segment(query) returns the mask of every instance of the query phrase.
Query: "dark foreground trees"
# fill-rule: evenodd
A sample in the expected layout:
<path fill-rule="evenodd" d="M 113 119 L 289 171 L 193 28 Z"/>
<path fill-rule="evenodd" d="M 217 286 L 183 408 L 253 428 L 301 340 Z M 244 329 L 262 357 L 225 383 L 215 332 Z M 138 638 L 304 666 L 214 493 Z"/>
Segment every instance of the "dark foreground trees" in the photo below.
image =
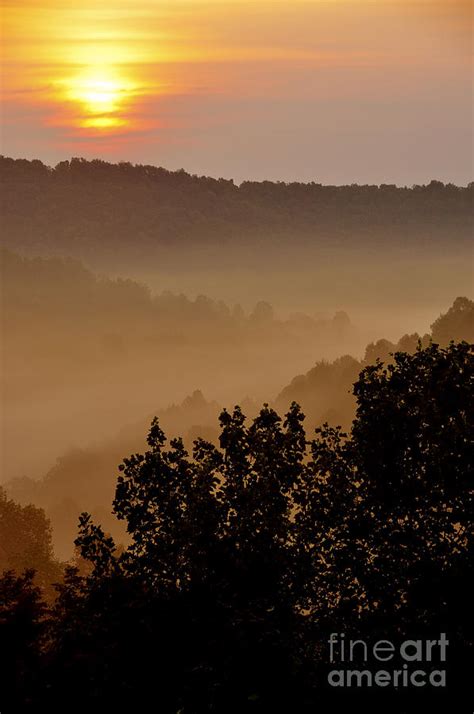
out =
<path fill-rule="evenodd" d="M 131 540 L 127 550 L 119 549 L 84 513 L 77 542 L 93 569 L 88 577 L 70 569 L 46 621 L 32 609 L 30 623 L 43 622 L 24 688 L 13 694 L 8 681 L 1 694 L 20 710 L 72 711 L 84 707 L 123 711 L 193 712 L 325 712 L 345 709 L 393 712 L 455 708 L 464 690 L 468 692 L 473 639 L 468 627 L 472 608 L 473 420 L 474 359 L 470 345 L 462 343 L 441 350 L 435 345 L 411 355 L 399 353 L 390 367 L 379 364 L 365 369 L 356 384 L 357 414 L 350 436 L 325 426 L 308 441 L 299 407 L 294 403 L 284 419 L 266 406 L 249 427 L 239 408 L 221 415 L 220 449 L 199 439 L 190 456 L 179 439 L 168 444 L 156 420 L 150 428 L 147 451 L 124 460 L 113 506 L 118 517 L 126 521 Z M 446 662 L 415 663 L 420 669 L 447 668 L 447 687 L 332 688 L 328 683 L 330 633 L 338 633 L 373 644 L 376 640 L 437 639 L 443 631 L 450 642 Z M 14 606 L 2 614 L 1 628 L 16 627 Z M 370 666 L 357 659 L 352 665 L 364 669 Z M 388 671 L 401 663 L 378 665 Z"/>

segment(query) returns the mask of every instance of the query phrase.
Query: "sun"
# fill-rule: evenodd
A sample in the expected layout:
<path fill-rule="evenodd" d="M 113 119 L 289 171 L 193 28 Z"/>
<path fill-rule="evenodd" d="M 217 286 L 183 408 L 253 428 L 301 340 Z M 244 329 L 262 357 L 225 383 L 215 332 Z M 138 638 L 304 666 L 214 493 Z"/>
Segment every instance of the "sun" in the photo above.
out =
<path fill-rule="evenodd" d="M 90 67 L 76 75 L 61 82 L 63 98 L 77 106 L 80 114 L 78 122 L 82 128 L 110 129 L 125 125 L 127 121 L 124 115 L 128 101 L 134 93 L 134 84 L 109 68 L 105 69 Z"/>
<path fill-rule="evenodd" d="M 81 102 L 86 110 L 90 113 L 97 114 L 109 114 L 117 110 L 123 88 L 117 80 L 109 79 L 97 76 L 81 79 L 77 79 L 71 89 L 71 98 Z"/>

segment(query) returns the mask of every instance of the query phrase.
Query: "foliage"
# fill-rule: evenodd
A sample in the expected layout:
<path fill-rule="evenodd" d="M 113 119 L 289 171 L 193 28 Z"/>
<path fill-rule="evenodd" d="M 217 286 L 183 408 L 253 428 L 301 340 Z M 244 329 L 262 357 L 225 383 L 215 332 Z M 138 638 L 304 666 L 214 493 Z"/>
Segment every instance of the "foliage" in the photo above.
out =
<path fill-rule="evenodd" d="M 363 236 L 380 244 L 381 238 L 389 243 L 410 241 L 422 245 L 455 236 L 462 242 L 470 239 L 472 231 L 472 186 L 460 187 L 435 181 L 425 186 L 399 187 L 394 185 L 326 186 L 316 183 L 244 182 L 238 187 L 233 181 L 191 175 L 182 170 L 174 172 L 159 167 L 74 158 L 51 168 L 38 161 L 14 160 L 3 156 L 0 161 L 5 241 L 10 247 L 79 252 L 84 256 L 99 252 L 111 259 L 118 251 L 125 255 L 153 254 L 157 247 L 221 244 L 231 245 L 235 243 L 274 246 L 280 239 L 303 240 L 313 244 L 326 233 L 350 245 L 356 236 Z"/>
<path fill-rule="evenodd" d="M 431 327 L 434 341 L 444 346 L 452 340 L 456 341 L 465 340 L 471 343 L 474 343 L 474 302 L 465 297 L 458 297 L 446 313 L 442 315 L 435 321 Z"/>
<path fill-rule="evenodd" d="M 6 496 L 4 490 L 0 487 L 0 574 L 4 571 L 15 571 L 19 573 L 25 570 L 37 570 L 36 583 L 51 595 L 51 583 L 61 576 L 61 567 L 54 557 L 52 545 L 51 526 L 43 510 L 32 505 L 21 506 Z"/>
<path fill-rule="evenodd" d="M 413 354 L 397 353 L 389 366 L 380 363 L 364 368 L 356 385 L 357 415 L 350 436 L 326 424 L 308 441 L 301 409 L 294 403 L 284 419 L 266 405 L 249 426 L 239 408 L 221 414 L 220 448 L 198 439 L 190 457 L 179 438 L 168 444 L 157 420 L 150 427 L 147 452 L 124 459 L 113 509 L 126 523 L 132 541 L 127 549 L 118 550 L 111 538 L 84 513 L 77 544 L 93 569 L 88 574 L 69 569 L 50 618 L 46 663 L 34 700 L 53 712 L 74 692 L 75 705 L 140 710 L 152 699 L 161 712 L 233 712 L 310 711 L 348 705 L 347 690 L 332 690 L 324 683 L 328 664 L 325 645 L 330 632 L 347 632 L 369 640 L 449 634 L 449 692 L 423 691 L 423 706 L 444 700 L 468 685 L 467 664 L 474 643 L 466 625 L 472 604 L 473 410 L 474 357 L 471 346 L 462 342 L 443 349 L 434 344 Z M 413 690 L 348 691 L 352 701 L 368 711 L 413 711 L 422 705 Z"/>
<path fill-rule="evenodd" d="M 20 712 L 31 704 L 41 666 L 41 646 L 45 631 L 45 625 L 43 619 L 45 608 L 41 598 L 41 591 L 34 583 L 34 571 L 28 570 L 18 577 L 12 570 L 3 572 L 0 576 L 0 670 L 2 674 L 0 697 L 3 712 Z"/>

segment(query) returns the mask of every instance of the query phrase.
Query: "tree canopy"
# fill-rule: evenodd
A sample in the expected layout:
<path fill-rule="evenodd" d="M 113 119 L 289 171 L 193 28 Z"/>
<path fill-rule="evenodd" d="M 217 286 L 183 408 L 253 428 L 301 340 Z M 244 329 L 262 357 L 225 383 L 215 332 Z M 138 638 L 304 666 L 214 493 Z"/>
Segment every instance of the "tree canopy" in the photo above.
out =
<path fill-rule="evenodd" d="M 114 504 L 115 514 L 126 523 L 131 543 L 122 549 L 84 512 L 76 544 L 92 569 L 87 575 L 70 568 L 48 621 L 48 641 L 38 646 L 43 669 L 30 676 L 29 700 L 56 712 L 74 692 L 75 705 L 139 710 L 152 700 L 161 712 L 235 712 L 306 711 L 355 703 L 370 711 L 398 712 L 436 701 L 450 702 L 468 686 L 467 668 L 474 641 L 466 626 L 472 606 L 473 426 L 474 356 L 468 343 L 451 344 L 444 349 L 434 344 L 411 355 L 397 352 L 392 363 L 366 366 L 356 383 L 357 413 L 350 435 L 326 425 L 307 435 L 301 409 L 295 402 L 283 419 L 268 405 L 248 424 L 240 408 L 221 412 L 219 447 L 198 438 L 190 455 L 179 438 L 168 442 L 156 419 L 150 427 L 147 452 L 132 454 L 121 466 Z M 372 639 L 439 635 L 446 631 L 451 644 L 448 670 L 449 690 L 416 692 L 412 690 L 335 690 L 327 685 L 327 642 L 330 632 L 345 632 Z"/>
<path fill-rule="evenodd" d="M 470 240 L 472 229 L 472 195 L 474 186 L 460 187 L 435 181 L 423 186 L 367 185 L 327 186 L 319 183 L 245 182 L 236 186 L 232 180 L 216 179 L 147 165 L 113 164 L 98 160 L 89 161 L 77 157 L 51 168 L 38 161 L 17 160 L 0 157 L 0 174 L 5 241 L 9 247 L 55 249 L 88 256 L 91 250 L 104 253 L 109 259 L 118 251 L 131 255 L 153 255 L 153 247 L 175 244 L 188 247 L 192 244 L 229 246 L 233 243 L 274 246 L 279 239 L 290 239 L 293 245 L 303 241 L 316 242 L 326 235 L 350 245 L 364 237 L 377 245 L 382 241 L 423 245 L 440 240 Z"/>

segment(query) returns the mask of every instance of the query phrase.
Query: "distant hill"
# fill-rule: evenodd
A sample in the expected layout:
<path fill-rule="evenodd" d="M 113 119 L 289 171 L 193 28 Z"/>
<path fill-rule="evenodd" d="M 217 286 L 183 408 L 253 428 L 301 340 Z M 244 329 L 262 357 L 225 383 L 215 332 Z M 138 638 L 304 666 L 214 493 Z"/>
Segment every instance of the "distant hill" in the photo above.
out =
<path fill-rule="evenodd" d="M 359 354 L 367 340 L 341 309 L 332 315 L 295 313 L 279 316 L 266 301 L 260 301 L 249 310 L 201 295 L 191 299 L 182 294 L 163 292 L 155 295 L 146 285 L 127 279 L 113 279 L 90 272 L 78 260 L 21 256 L 0 248 L 1 358 L 2 423 L 1 478 L 6 480 L 21 475 L 38 476 L 71 443 L 88 443 L 114 433 L 123 425 L 173 401 L 180 401 L 198 387 L 220 401 L 248 394 L 263 400 L 315 358 L 334 357 L 344 351 Z M 25 430 L 31 434 L 28 450 L 20 449 Z"/>
<path fill-rule="evenodd" d="M 352 392 L 352 388 L 363 368 L 375 363 L 377 359 L 389 364 L 392 355 L 396 352 L 414 353 L 421 341 L 422 347 L 427 347 L 430 341 L 445 347 L 452 341 L 458 342 L 463 341 L 474 344 L 474 302 L 465 297 L 458 297 L 448 311 L 437 318 L 431 326 L 431 333 L 422 336 L 417 333 L 404 335 L 396 344 L 386 339 L 381 339 L 368 345 L 362 360 L 358 360 L 349 355 L 343 356 L 331 362 L 321 360 L 305 374 L 297 376 L 280 393 L 275 401 L 276 409 L 284 412 L 293 400 L 299 403 L 312 426 L 327 421 L 333 425 L 341 425 L 348 431 L 355 414 L 355 398 Z"/>
<path fill-rule="evenodd" d="M 62 558 L 70 558 L 72 541 L 76 532 L 78 513 L 87 507 L 119 540 L 126 536 L 122 527 L 111 514 L 110 509 L 116 482 L 118 465 L 126 454 L 144 450 L 144 437 L 153 415 L 149 414 L 134 423 L 128 424 L 114 437 L 83 449 L 71 449 L 63 454 L 41 480 L 26 478 L 13 479 L 6 484 L 7 494 L 21 504 L 33 503 L 44 508 L 52 523 L 56 552 Z M 298 402 L 306 415 L 305 425 L 308 433 L 325 421 L 349 429 L 355 413 L 355 400 L 352 390 L 361 370 L 378 359 L 390 363 L 392 353 L 399 351 L 414 353 L 420 341 L 426 347 L 431 339 L 445 346 L 452 338 L 474 342 L 474 301 L 461 297 L 432 324 L 432 333 L 421 336 L 416 333 L 404 336 L 396 343 L 383 339 L 368 345 L 362 361 L 347 355 L 332 361 L 319 361 L 306 373 L 296 377 L 280 391 L 272 405 L 280 414 L 285 413 L 292 401 Z M 222 406 L 214 401 L 207 401 L 200 391 L 196 391 L 181 403 L 156 412 L 162 427 L 169 438 L 182 434 L 186 447 L 191 451 L 193 439 L 200 437 L 218 443 L 217 418 Z M 244 414 L 251 419 L 256 415 L 261 404 L 249 399 L 240 400 Z"/>
<path fill-rule="evenodd" d="M 70 159 L 51 168 L 38 161 L 17 160 L 1 157 L 0 162 L 1 205 L 3 244 L 8 247 L 66 254 L 83 257 L 93 254 L 113 259 L 118 254 L 132 256 L 135 261 L 143 261 L 159 248 L 166 249 L 194 246 L 260 245 L 269 248 L 290 241 L 294 246 L 305 243 L 343 245 L 362 240 L 380 247 L 381 244 L 422 245 L 450 240 L 450 244 L 471 239 L 474 186 L 460 187 L 435 181 L 428 185 L 403 188 L 392 185 L 370 186 L 325 186 L 317 183 L 247 182 L 237 185 L 230 180 L 193 176 L 183 170 L 172 172 L 163 168 L 125 163 L 112 164 L 99 160 Z"/>

